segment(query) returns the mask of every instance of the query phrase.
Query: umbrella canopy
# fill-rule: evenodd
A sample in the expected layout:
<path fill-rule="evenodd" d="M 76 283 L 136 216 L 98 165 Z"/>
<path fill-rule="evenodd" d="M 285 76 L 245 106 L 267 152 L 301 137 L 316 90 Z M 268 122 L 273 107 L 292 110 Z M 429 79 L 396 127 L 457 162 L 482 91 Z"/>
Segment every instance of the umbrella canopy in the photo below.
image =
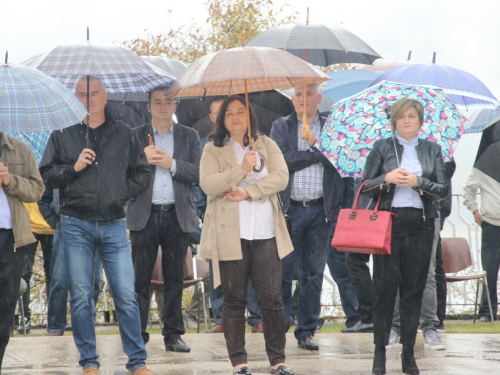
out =
<path fill-rule="evenodd" d="M 77 98 L 64 85 L 47 75 L 33 68 L 17 65 L 3 64 L 0 68 L 0 132 L 33 132 L 62 129 L 80 122 L 86 116 L 87 111 Z"/>
<path fill-rule="evenodd" d="M 500 160 L 500 118 L 497 118 L 494 122 L 483 131 L 475 162 L 473 167 L 479 170 L 496 181 L 500 183 L 500 168 L 498 168 L 498 160 Z"/>
<path fill-rule="evenodd" d="M 148 63 L 152 64 L 173 76 L 173 77 L 177 77 L 185 70 L 188 65 L 176 59 L 158 56 L 142 56 L 141 58 L 148 62 Z"/>
<path fill-rule="evenodd" d="M 269 91 L 250 93 L 249 100 L 255 110 L 260 130 L 265 134 L 269 136 L 272 123 L 279 118 L 288 115 L 295 110 L 290 98 L 276 90 Z M 176 115 L 179 123 L 190 126 L 200 131 L 200 137 L 202 137 L 213 128 L 213 124 L 208 116 L 210 110 L 211 98 L 204 100 L 201 98 L 186 98 L 180 100 L 177 108 Z"/>
<path fill-rule="evenodd" d="M 366 65 L 360 68 L 362 70 L 376 72 L 384 72 L 389 70 L 398 66 L 416 64 L 418 63 L 410 60 L 404 60 L 392 59 L 394 60 L 388 59 L 380 58 L 373 61 L 371 65 Z"/>
<path fill-rule="evenodd" d="M 169 90 L 168 94 L 174 94 L 179 97 L 194 96 L 228 96 L 241 93 L 283 89 L 314 83 L 322 82 L 330 79 L 326 74 L 318 70 L 311 65 L 287 52 L 279 49 L 258 47 L 238 47 L 217 52 L 201 57 L 191 64 L 178 78 Z"/>
<path fill-rule="evenodd" d="M 26 143 L 30 147 L 34 154 L 37 164 L 39 165 L 49 138 L 52 132 L 53 131 L 44 131 L 40 132 L 33 133 L 25 132 L 6 132 L 7 135 L 22 141 Z"/>
<path fill-rule="evenodd" d="M 371 82 L 377 78 L 383 72 L 373 72 L 358 70 L 346 70 L 332 73 L 328 73 L 332 80 L 327 82 L 322 93 L 335 103 L 340 100 L 351 96 L 371 86 Z"/>
<path fill-rule="evenodd" d="M 437 143 L 442 147 L 443 155 L 447 157 L 451 157 L 467 123 L 466 119 L 440 89 L 428 86 L 409 85 L 383 81 L 351 97 L 337 103 L 333 107 L 319 139 L 315 145 L 332 163 L 343 177 L 361 177 L 368 152 L 372 149 L 374 142 L 379 139 L 391 137 L 390 122 L 388 114 L 389 109 L 397 100 L 407 97 L 419 100 L 424 106 L 424 123 L 419 132 L 420 137 Z"/>
<path fill-rule="evenodd" d="M 468 128 L 465 131 L 466 134 L 473 133 L 477 133 L 482 131 L 489 126 L 496 122 L 500 114 L 500 107 L 495 108 L 488 108 L 472 109 L 468 108 L 460 111 L 467 117 L 469 124 Z"/>
<path fill-rule="evenodd" d="M 47 53 L 33 57 L 21 64 L 35 68 L 59 80 L 72 90 L 82 76 L 97 76 L 105 85 L 107 93 L 146 92 L 159 85 L 168 85 L 173 82 L 174 77 L 161 69 L 145 61 L 126 48 L 115 46 L 100 46 L 94 45 L 89 42 L 76 45 L 59 46 Z"/>
<path fill-rule="evenodd" d="M 342 63 L 351 63 L 370 64 L 375 60 L 381 57 L 371 47 L 358 37 L 352 33 L 340 27 L 330 27 L 320 24 L 304 24 L 299 23 L 279 26 L 265 31 L 257 36 L 248 43 L 247 46 L 258 47 L 267 47 L 283 49 L 315 65 L 325 66 Z"/>

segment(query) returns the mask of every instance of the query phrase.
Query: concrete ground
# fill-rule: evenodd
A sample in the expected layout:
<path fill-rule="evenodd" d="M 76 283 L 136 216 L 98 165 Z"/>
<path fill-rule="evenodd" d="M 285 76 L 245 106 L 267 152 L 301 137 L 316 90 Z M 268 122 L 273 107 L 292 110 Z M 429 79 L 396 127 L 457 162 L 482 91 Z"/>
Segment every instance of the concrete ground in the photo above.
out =
<path fill-rule="evenodd" d="M 373 344 L 371 333 L 353 334 L 329 333 L 320 333 L 315 336 L 320 346 L 320 351 L 308 351 L 297 348 L 297 342 L 291 332 L 287 336 L 287 365 L 293 369 L 297 375 L 323 374 L 340 375 L 371 374 Z M 500 334 L 441 334 L 442 338 L 447 346 L 447 350 L 432 350 L 424 348 L 422 334 L 418 334 L 415 352 L 416 358 L 422 375 L 445 375 L 500 374 Z M 78 365 L 79 356 L 71 336 L 56 337 L 15 335 L 10 341 L 3 362 L 2 375 L 46 375 L 81 374 L 82 370 Z M 161 334 L 153 334 L 147 346 L 148 354 L 147 366 L 158 375 L 232 374 L 231 367 L 228 358 L 223 334 L 202 334 L 185 334 L 184 340 L 192 349 L 190 353 L 179 353 L 165 352 Z M 125 369 L 126 357 L 122 349 L 119 335 L 98 335 L 97 340 L 101 366 L 99 375 L 124 375 L 130 373 Z M 246 334 L 246 341 L 250 367 L 254 375 L 270 373 L 266 356 L 262 334 Z M 387 374 L 401 374 L 401 366 L 399 358 L 400 348 L 394 348 L 387 351 Z"/>

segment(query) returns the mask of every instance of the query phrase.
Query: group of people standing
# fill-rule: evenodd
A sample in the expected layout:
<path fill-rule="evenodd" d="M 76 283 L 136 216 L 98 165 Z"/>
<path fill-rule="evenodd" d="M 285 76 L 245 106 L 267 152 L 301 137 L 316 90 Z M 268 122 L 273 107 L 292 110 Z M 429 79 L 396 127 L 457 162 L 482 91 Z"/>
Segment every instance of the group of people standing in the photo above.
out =
<path fill-rule="evenodd" d="M 373 321 L 363 321 L 358 312 L 358 300 L 349 276 L 355 268 L 343 254 L 330 246 L 340 208 L 351 207 L 354 195 L 354 180 L 342 178 L 322 153 L 313 147 L 326 121 L 317 110 L 321 97 L 315 84 L 295 88 L 292 100 L 296 112 L 274 121 L 269 138 L 259 132 L 257 117 L 251 107 L 248 125 L 245 98 L 235 95 L 219 101 L 218 112 L 212 117 L 214 126 L 202 149 L 197 131 L 172 121 L 177 105 L 162 85 L 149 93 L 150 122 L 133 129 L 117 120 L 106 108 L 107 90 L 98 78 L 90 77 L 89 121 L 52 133 L 38 171 L 28 148 L 3 135 L 2 159 L 10 160 L 8 153 L 16 153 L 15 160 L 25 160 L 23 167 L 7 167 L 0 162 L 0 203 L 7 198 L 10 215 L 0 213 L 1 260 L 17 265 L 22 246 L 34 241 L 27 223 L 27 213 L 18 208 L 20 202 L 39 202 L 45 182 L 46 192 L 58 191 L 59 220 L 55 227 L 62 245 L 69 286 L 73 333 L 84 375 L 98 374 L 99 364 L 96 348 L 94 287 L 97 255 L 102 263 L 114 300 L 124 352 L 128 355 L 127 369 L 135 375 L 154 374 L 146 367 L 151 277 L 160 247 L 162 253 L 164 288 L 162 333 L 166 351 L 189 352 L 191 348 L 180 338 L 185 332 L 182 310 L 183 265 L 189 243 L 189 233 L 195 230 L 197 201 L 193 185 L 198 184 L 206 195 L 199 255 L 211 260 L 214 287 L 222 286 L 223 300 L 221 324 L 234 374 L 251 374 L 245 347 L 245 315 L 249 281 L 253 286 L 262 316 L 262 329 L 272 374 L 293 375 L 293 371 L 285 365 L 286 333 L 291 325 L 292 281 L 298 274 L 300 289 L 295 336 L 300 349 L 319 350 L 314 334 L 318 326 L 323 275 L 327 263 L 338 286 L 347 321 L 345 332 L 374 332 L 375 351 L 372 374 L 385 374 L 385 348 L 389 343 L 396 297 L 399 290 L 400 337 L 403 345 L 402 368 L 405 374 L 419 374 L 413 354 L 424 289 L 435 252 L 435 221 L 439 214 L 434 203 L 446 197 L 449 187 L 440 147 L 434 143 L 419 139 L 418 131 L 423 122 L 423 106 L 418 100 L 402 99 L 391 108 L 392 138 L 378 141 L 367 157 L 362 194 L 370 199 L 382 195 L 380 209 L 394 212 L 391 255 L 373 255 Z M 17 296 L 0 294 L 7 302 L 0 307 L 0 324 L 11 321 Z M 86 105 L 87 79 L 81 78 L 76 87 L 76 96 Z M 3 356 L 6 329 L 0 326 Z M 10 266 L 13 278 L 18 279 L 18 266 Z M 287 227 L 284 212 L 290 217 L 291 227 Z M 305 111 L 308 124 L 302 123 Z"/>

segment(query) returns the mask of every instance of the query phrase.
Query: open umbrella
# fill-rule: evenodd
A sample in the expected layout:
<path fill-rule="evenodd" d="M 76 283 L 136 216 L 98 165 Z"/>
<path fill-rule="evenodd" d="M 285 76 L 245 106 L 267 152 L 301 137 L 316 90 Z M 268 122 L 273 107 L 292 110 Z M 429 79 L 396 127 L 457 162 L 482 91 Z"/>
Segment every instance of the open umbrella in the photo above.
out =
<path fill-rule="evenodd" d="M 351 96 L 371 86 L 371 82 L 377 78 L 382 72 L 372 72 L 360 70 L 347 70 L 330 73 L 328 73 L 332 80 L 327 82 L 322 93 L 334 102 L 336 102 L 340 100 Z"/>
<path fill-rule="evenodd" d="M 162 56 L 142 56 L 140 57 L 149 63 L 154 65 L 165 71 L 174 77 L 178 77 L 186 68 L 189 65 L 176 59 L 166 57 Z"/>
<path fill-rule="evenodd" d="M 383 81 L 351 97 L 336 103 L 333 107 L 319 139 L 315 145 L 326 156 L 343 177 L 361 177 L 368 152 L 372 149 L 374 142 L 379 139 L 391 137 L 389 113 L 391 105 L 401 98 L 407 97 L 419 100 L 424 106 L 424 123 L 419 133 L 420 137 L 437 143 L 441 146 L 444 157 L 451 157 L 467 123 L 466 119 L 446 96 L 443 90 L 429 86 L 409 85 Z"/>
<path fill-rule="evenodd" d="M 384 72 L 396 67 L 406 65 L 416 64 L 418 63 L 410 60 L 390 59 L 378 58 L 371 63 L 371 65 L 366 65 L 360 68 L 362 70 L 374 72 Z"/>
<path fill-rule="evenodd" d="M 477 169 L 491 178 L 500 183 L 500 168 L 498 168 L 498 160 L 500 160 L 500 117 L 499 117 L 483 131 L 483 132 L 473 168 Z"/>
<path fill-rule="evenodd" d="M 330 27 L 320 24 L 306 24 L 298 23 L 278 26 L 265 31 L 257 36 L 247 43 L 247 46 L 258 47 L 267 47 L 283 49 L 315 65 L 322 66 L 328 66 L 333 64 L 348 63 L 370 64 L 375 60 L 381 57 L 371 47 L 358 37 L 349 31 L 339 27 Z"/>
<path fill-rule="evenodd" d="M 5 132 L 9 136 L 15 138 L 24 142 L 31 148 L 35 157 L 37 164 L 39 165 L 49 138 L 52 132 L 53 131 L 44 131 L 40 132 L 33 133 L 25 132 Z"/>
<path fill-rule="evenodd" d="M 35 132 L 47 130 L 59 130 L 79 122 L 86 116 L 87 112 L 84 107 L 77 99 L 64 85 L 47 75 L 35 69 L 18 65 L 11 65 L 6 63 L 0 66 L 0 132 Z"/>

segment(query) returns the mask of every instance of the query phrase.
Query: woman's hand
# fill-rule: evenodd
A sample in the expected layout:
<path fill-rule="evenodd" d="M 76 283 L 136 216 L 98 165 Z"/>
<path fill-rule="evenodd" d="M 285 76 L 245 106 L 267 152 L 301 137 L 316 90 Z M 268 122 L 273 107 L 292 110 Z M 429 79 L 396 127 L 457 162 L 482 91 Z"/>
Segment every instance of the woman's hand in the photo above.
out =
<path fill-rule="evenodd" d="M 398 186 L 413 187 L 418 186 L 418 179 L 416 175 L 407 171 L 403 168 L 397 168 L 386 174 L 385 179 L 386 182 L 394 184 Z"/>
<path fill-rule="evenodd" d="M 235 190 L 231 190 L 227 192 L 223 199 L 228 199 L 234 202 L 239 202 L 247 199 L 250 197 L 247 191 L 244 189 L 238 186 Z"/>
<path fill-rule="evenodd" d="M 243 159 L 242 166 L 244 176 L 245 176 L 252 171 L 252 169 L 256 166 L 257 162 L 256 152 L 252 150 L 250 150 L 245 154 Z"/>

